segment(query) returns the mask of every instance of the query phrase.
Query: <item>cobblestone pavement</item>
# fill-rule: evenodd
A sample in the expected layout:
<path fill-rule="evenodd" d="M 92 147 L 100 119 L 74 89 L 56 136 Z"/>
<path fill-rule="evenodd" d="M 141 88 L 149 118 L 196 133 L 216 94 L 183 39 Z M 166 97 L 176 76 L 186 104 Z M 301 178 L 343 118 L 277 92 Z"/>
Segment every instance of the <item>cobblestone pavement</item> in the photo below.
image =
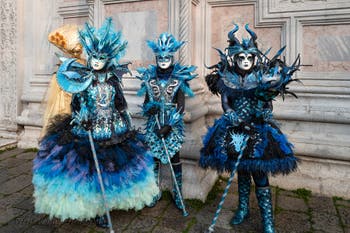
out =
<path fill-rule="evenodd" d="M 96 227 L 93 221 L 84 222 L 72 221 L 61 222 L 57 219 L 50 220 L 46 215 L 35 214 L 32 195 L 31 174 L 32 161 L 35 155 L 35 151 L 16 149 L 0 152 L 0 233 L 18 233 L 22 232 L 45 233 L 80 233 L 109 232 Z M 335 197 L 331 198 L 313 195 L 308 190 L 302 189 L 291 191 L 284 190 L 274 187 L 273 196 L 276 230 L 280 233 L 302 232 L 317 233 L 323 232 L 336 233 L 350 233 L 350 201 Z M 146 208 L 141 211 L 113 211 L 111 214 L 115 232 L 135 233 L 139 232 L 168 233 L 182 232 L 187 233 L 199 233 L 204 231 L 211 221 L 226 183 L 224 179 L 220 179 L 209 195 L 205 204 L 197 200 L 186 200 L 187 208 L 190 214 L 188 217 L 183 217 L 180 211 L 175 208 L 169 193 L 165 192 L 161 201 L 154 208 Z M 260 216 L 255 196 L 251 193 L 251 217 L 241 225 L 233 228 L 228 224 L 237 203 L 236 184 L 232 186 L 215 229 L 215 233 L 240 232 L 261 232 Z"/>

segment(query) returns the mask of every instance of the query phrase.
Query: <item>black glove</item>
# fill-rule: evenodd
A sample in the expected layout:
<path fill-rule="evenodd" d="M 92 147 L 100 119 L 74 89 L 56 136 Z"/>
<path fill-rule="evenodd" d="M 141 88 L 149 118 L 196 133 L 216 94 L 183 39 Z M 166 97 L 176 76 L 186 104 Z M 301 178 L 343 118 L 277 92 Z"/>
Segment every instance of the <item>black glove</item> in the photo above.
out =
<path fill-rule="evenodd" d="M 169 134 L 171 132 L 172 128 L 170 125 L 164 125 L 164 126 L 160 128 L 160 129 L 156 131 L 157 136 L 160 137 L 166 138 Z"/>
<path fill-rule="evenodd" d="M 92 121 L 90 120 L 86 121 L 83 121 L 81 124 L 83 128 L 87 131 L 91 130 L 92 128 Z"/>
<path fill-rule="evenodd" d="M 155 115 L 159 112 L 159 108 L 155 106 L 152 106 L 151 108 L 147 110 L 147 114 L 150 115 Z"/>

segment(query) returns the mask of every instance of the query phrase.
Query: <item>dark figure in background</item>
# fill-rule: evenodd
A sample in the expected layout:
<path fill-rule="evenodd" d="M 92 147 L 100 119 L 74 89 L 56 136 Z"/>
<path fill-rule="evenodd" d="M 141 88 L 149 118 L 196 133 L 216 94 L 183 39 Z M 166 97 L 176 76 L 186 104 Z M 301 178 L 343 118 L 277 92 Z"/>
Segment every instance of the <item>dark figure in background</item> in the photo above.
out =
<path fill-rule="evenodd" d="M 220 172 L 225 171 L 231 172 L 237 160 L 239 152 L 235 150 L 234 134 L 241 133 L 249 136 L 242 158 L 238 166 L 238 181 L 239 203 L 238 208 L 230 224 L 234 225 L 242 223 L 249 215 L 249 196 L 252 176 L 255 183 L 258 202 L 260 209 L 265 233 L 274 233 L 274 226 L 272 204 L 268 178 L 268 174 L 287 174 L 296 169 L 298 159 L 294 156 L 291 143 L 289 143 L 286 137 L 279 129 L 273 118 L 271 101 L 279 94 L 291 93 L 286 90 L 286 85 L 292 81 L 291 75 L 299 68 L 299 56 L 290 68 L 279 57 L 285 48 L 280 49 L 272 59 L 266 58 L 268 51 L 264 55 L 257 47 L 256 41 L 257 37 L 255 33 L 249 29 L 248 25 L 245 26 L 246 31 L 251 35 L 251 39 L 243 39 L 242 43 L 234 36 L 238 28 L 236 24 L 234 29 L 228 33 L 229 45 L 226 49 L 226 54 L 219 50 L 221 61 L 209 69 L 214 69 L 212 73 L 205 77 L 211 93 L 220 94 L 224 113 L 208 131 L 204 139 L 204 146 L 201 151 L 200 165 L 205 168 L 210 167 L 216 169 Z"/>

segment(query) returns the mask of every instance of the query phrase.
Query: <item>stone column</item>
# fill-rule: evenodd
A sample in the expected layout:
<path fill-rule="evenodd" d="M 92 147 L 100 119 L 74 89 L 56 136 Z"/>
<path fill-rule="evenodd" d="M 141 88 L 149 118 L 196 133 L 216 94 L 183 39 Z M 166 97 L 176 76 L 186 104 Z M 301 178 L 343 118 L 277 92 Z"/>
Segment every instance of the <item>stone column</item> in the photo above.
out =
<path fill-rule="evenodd" d="M 48 34 L 53 30 L 64 24 L 76 24 L 80 25 L 84 22 L 93 17 L 93 7 L 94 1 L 89 1 L 89 5 L 83 2 L 73 4 L 67 1 L 57 0 L 48 1 L 42 0 L 38 0 L 28 1 L 22 0 L 23 13 L 22 14 L 23 19 L 21 31 L 25 34 L 21 48 L 23 55 L 23 74 L 21 77 L 23 85 L 23 91 L 21 94 L 22 108 L 16 122 L 23 128 L 19 136 L 18 146 L 24 148 L 37 147 L 40 136 L 43 123 L 42 117 L 46 106 L 46 102 L 47 90 L 53 74 L 57 69 L 58 60 L 54 52 L 61 54 L 63 53 L 54 46 L 49 43 L 47 39 Z"/>
<path fill-rule="evenodd" d="M 0 0 L 0 55 L 1 53 L 0 60 L 0 140 L 7 143 L 15 141 L 16 138 L 17 126 L 16 120 L 18 108 L 18 93 L 17 88 L 19 87 L 19 83 L 17 79 L 17 37 L 17 1 L 7 0 Z M 11 140 L 1 139 L 6 138 Z"/>
<path fill-rule="evenodd" d="M 94 25 L 94 8 L 95 10 L 94 3 L 96 1 L 92 0 L 87 0 L 88 8 L 89 6 L 88 11 L 88 22 L 90 25 Z"/>
<path fill-rule="evenodd" d="M 179 55 L 179 59 L 180 63 L 185 64 L 189 64 L 191 60 L 190 57 L 190 52 L 188 42 L 189 38 L 190 40 L 191 30 L 191 0 L 180 0 L 179 19 L 179 23 L 178 21 L 179 26 L 178 39 L 182 41 L 186 41 L 188 43 L 186 43 L 180 48 Z"/>
<path fill-rule="evenodd" d="M 22 30 L 24 35 L 22 39 L 21 50 L 23 50 L 23 76 L 21 77 L 23 85 L 23 91 L 21 94 L 22 110 L 17 118 L 17 123 L 24 128 L 19 137 L 18 146 L 24 148 L 33 147 L 37 147 L 42 125 L 42 115 L 45 108 L 45 98 L 48 85 L 55 70 L 57 61 L 54 54 L 55 50 L 49 43 L 47 39 L 49 32 L 60 25 L 60 19 L 57 13 L 57 4 L 59 0 L 51 1 L 37 0 L 22 2 L 23 11 Z"/>

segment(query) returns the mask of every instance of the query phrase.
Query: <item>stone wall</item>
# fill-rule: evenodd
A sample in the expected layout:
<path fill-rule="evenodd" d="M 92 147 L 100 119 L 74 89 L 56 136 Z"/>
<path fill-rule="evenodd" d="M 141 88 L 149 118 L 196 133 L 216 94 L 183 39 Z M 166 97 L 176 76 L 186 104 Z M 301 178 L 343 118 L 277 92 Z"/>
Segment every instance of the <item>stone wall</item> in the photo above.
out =
<path fill-rule="evenodd" d="M 350 59 L 349 30 L 350 16 L 350 2 L 345 0 L 171 0 L 53 0 L 13 1 L 1 0 L 1 10 L 7 12 L 1 20 L 1 52 L 6 50 L 7 58 L 0 61 L 2 75 L 1 80 L 0 136 L 9 133 L 15 138 L 17 129 L 19 134 L 18 143 L 19 147 L 36 147 L 42 124 L 41 116 L 45 107 L 44 101 L 48 84 L 56 67 L 57 59 L 54 55 L 58 50 L 47 42 L 47 33 L 63 24 L 72 23 L 82 25 L 86 20 L 96 26 L 100 26 L 106 16 L 112 16 L 117 28 L 122 30 L 125 37 L 130 43 L 124 60 L 132 61 L 132 76 L 124 78 L 125 94 L 136 123 L 141 126 L 143 120 L 139 114 L 139 105 L 142 101 L 135 93 L 140 83 L 134 78 L 136 66 L 145 66 L 154 62 L 151 50 L 146 47 L 145 39 L 154 40 L 162 31 L 168 31 L 188 43 L 179 51 L 178 58 L 182 63 L 198 65 L 199 79 L 190 83 L 196 94 L 195 98 L 186 100 L 186 112 L 187 140 L 181 153 L 185 166 L 185 197 L 204 199 L 216 176 L 213 172 L 200 170 L 196 165 L 201 145 L 201 137 L 206 131 L 206 127 L 222 112 L 219 98 L 210 94 L 205 85 L 203 78 L 207 72 L 204 66 L 216 63 L 218 58 L 212 47 L 222 48 L 226 47 L 227 33 L 235 22 L 242 28 L 246 22 L 257 33 L 259 47 L 263 50 L 272 47 L 271 55 L 282 46 L 288 45 L 284 55 L 290 63 L 300 52 L 304 66 L 297 74 L 304 84 L 293 84 L 290 89 L 298 94 L 298 99 L 287 97 L 284 102 L 280 99 L 274 103 L 275 115 L 281 123 L 282 129 L 294 144 L 296 153 L 302 161 L 299 171 L 287 177 L 272 177 L 272 184 L 287 188 L 307 188 L 322 194 L 350 197 L 350 149 L 348 144 L 350 131 L 350 82 L 349 77 Z M 17 28 L 10 36 L 5 28 Z M 248 36 L 242 29 L 238 38 Z M 168 187 L 169 183 L 165 182 L 163 186 Z M 10 98 L 18 100 L 11 103 Z M 7 60 L 11 65 L 5 66 Z M 192 192 L 186 190 L 197 190 Z"/>
<path fill-rule="evenodd" d="M 0 3 L 1 20 L 0 27 L 0 78 L 0 137 L 11 138 L 16 138 L 17 125 L 16 120 L 19 105 L 18 90 L 21 86 L 20 81 L 16 78 L 18 77 L 17 72 L 18 70 L 16 66 L 18 62 L 17 54 L 18 50 L 18 45 L 17 41 L 18 37 L 17 28 L 17 5 L 16 1 L 6 0 L 1 0 Z"/>

